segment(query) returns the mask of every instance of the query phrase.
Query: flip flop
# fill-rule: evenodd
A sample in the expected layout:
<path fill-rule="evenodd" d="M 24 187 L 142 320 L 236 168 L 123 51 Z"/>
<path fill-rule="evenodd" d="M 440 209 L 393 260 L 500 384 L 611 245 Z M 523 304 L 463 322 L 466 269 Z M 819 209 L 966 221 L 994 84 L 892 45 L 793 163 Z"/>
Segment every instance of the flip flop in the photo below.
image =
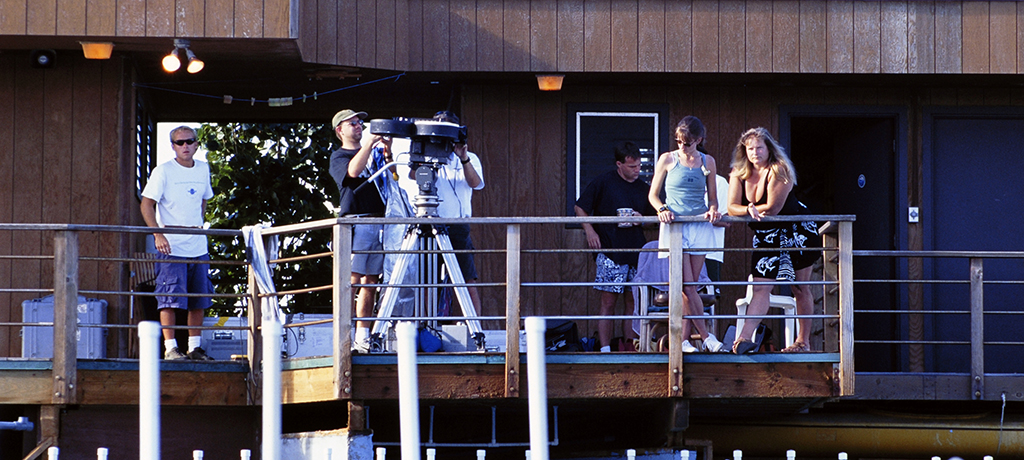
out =
<path fill-rule="evenodd" d="M 732 350 L 734 354 L 743 354 L 752 353 L 756 351 L 757 345 L 750 340 L 745 338 L 739 338 L 734 342 Z"/>

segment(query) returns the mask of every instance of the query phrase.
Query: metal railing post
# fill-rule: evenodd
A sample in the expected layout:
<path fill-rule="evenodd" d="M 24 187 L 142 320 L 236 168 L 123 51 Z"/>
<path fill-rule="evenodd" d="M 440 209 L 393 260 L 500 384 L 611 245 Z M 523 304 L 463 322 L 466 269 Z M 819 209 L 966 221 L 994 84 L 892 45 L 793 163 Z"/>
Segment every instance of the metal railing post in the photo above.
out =
<path fill-rule="evenodd" d="M 507 224 L 506 265 L 506 330 L 505 397 L 518 397 L 520 393 L 519 331 L 521 298 L 521 263 L 521 226 L 517 224 Z"/>
<path fill-rule="evenodd" d="M 984 326 L 983 279 L 983 259 L 971 257 L 969 261 L 970 271 L 970 310 L 971 371 L 972 399 L 977 400 L 984 399 L 984 380 L 985 376 L 984 361 Z"/>
<path fill-rule="evenodd" d="M 77 342 L 78 328 L 77 319 L 79 248 L 77 231 L 56 231 L 54 238 L 54 310 L 53 333 L 53 359 L 52 364 L 53 386 L 52 403 L 57 404 L 75 404 L 77 400 Z"/>
<path fill-rule="evenodd" d="M 333 287 L 332 291 L 333 323 L 333 342 L 335 346 L 333 354 L 334 394 L 336 398 L 347 399 L 351 397 L 352 391 L 352 373 L 351 360 L 352 338 L 353 287 L 351 282 L 352 264 L 351 256 L 352 246 L 352 224 L 334 224 L 333 229 Z"/>
<path fill-rule="evenodd" d="M 839 349 L 840 353 L 840 396 L 855 395 L 854 352 L 854 326 L 853 253 L 852 230 L 853 222 L 839 222 L 839 236 L 838 247 L 839 265 L 838 269 L 839 283 L 840 343 Z"/>

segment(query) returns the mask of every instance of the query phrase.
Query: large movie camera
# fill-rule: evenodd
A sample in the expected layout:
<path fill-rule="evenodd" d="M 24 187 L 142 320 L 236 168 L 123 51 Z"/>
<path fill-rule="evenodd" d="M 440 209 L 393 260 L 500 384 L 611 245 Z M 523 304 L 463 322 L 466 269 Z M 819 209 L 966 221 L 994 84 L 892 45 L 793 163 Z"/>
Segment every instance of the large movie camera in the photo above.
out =
<path fill-rule="evenodd" d="M 437 173 L 440 167 L 448 162 L 456 144 L 465 144 L 467 136 L 467 127 L 454 123 L 429 119 L 396 118 L 392 119 L 375 119 L 370 121 L 370 133 L 378 135 L 410 139 L 409 153 L 411 170 L 416 180 L 419 192 L 412 200 L 417 217 L 437 217 L 436 209 L 439 203 L 436 186 Z"/>

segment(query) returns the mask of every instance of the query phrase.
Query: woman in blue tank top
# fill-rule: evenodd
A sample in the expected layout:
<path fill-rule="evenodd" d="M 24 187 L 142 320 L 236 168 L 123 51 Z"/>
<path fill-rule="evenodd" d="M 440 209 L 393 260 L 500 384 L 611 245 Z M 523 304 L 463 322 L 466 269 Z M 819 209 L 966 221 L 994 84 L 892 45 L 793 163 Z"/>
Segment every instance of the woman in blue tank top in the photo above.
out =
<path fill-rule="evenodd" d="M 767 130 L 759 127 L 744 132 L 734 150 L 730 178 L 727 211 L 732 216 L 748 216 L 754 219 L 749 225 L 754 232 L 752 247 L 757 248 L 810 248 L 820 245 L 816 224 L 812 222 L 760 222 L 764 216 L 801 214 L 800 205 L 791 193 L 796 183 L 796 172 L 785 150 L 775 141 Z M 784 281 L 806 281 L 810 279 L 812 266 L 821 254 L 820 249 L 801 251 L 755 252 L 752 257 L 751 274 L 755 282 Z M 764 316 L 769 308 L 771 284 L 753 285 L 753 295 L 746 313 L 752 316 Z M 753 319 L 744 322 L 743 331 L 737 331 L 737 338 L 733 345 L 733 352 L 739 354 L 755 351 L 752 336 L 761 320 Z M 809 315 L 813 313 L 813 300 L 809 285 L 791 285 L 798 315 Z M 810 319 L 799 319 L 797 337 L 793 344 L 785 348 L 783 352 L 809 352 Z"/>
<path fill-rule="evenodd" d="M 683 225 L 683 250 L 698 249 L 683 253 L 683 283 L 691 283 L 697 280 L 704 264 L 705 255 L 716 246 L 712 225 L 722 217 L 718 210 L 716 183 L 717 169 L 715 159 L 698 151 L 696 147 L 702 143 L 706 135 L 705 127 L 697 117 L 687 116 L 680 121 L 675 130 L 676 141 L 679 149 L 661 154 L 656 164 L 649 195 L 650 204 L 657 210 L 661 228 L 659 248 L 667 248 L 668 224 L 678 216 L 701 216 L 704 221 L 690 221 L 676 225 Z M 708 332 L 705 321 L 684 319 L 681 324 L 685 340 L 682 345 L 682 352 L 694 352 L 699 350 L 688 341 L 691 326 L 699 333 L 702 341 L 700 350 L 713 352 L 728 351 L 712 333 Z M 683 292 L 686 316 L 700 316 L 704 315 L 703 304 L 694 285 L 684 285 Z M 665 190 L 665 200 L 660 199 L 663 186 Z M 661 252 L 659 257 L 667 257 L 667 253 Z"/>

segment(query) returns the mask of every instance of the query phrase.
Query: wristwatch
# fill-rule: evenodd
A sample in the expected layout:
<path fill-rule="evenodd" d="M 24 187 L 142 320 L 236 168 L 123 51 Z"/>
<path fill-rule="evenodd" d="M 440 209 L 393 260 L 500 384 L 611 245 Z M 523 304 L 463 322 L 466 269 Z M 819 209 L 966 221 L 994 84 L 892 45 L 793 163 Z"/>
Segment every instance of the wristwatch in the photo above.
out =
<path fill-rule="evenodd" d="M 658 208 L 658 213 L 669 210 L 669 209 L 667 205 L 664 204 Z"/>
<path fill-rule="evenodd" d="M 463 165 L 464 164 L 470 163 L 471 159 L 467 157 L 466 159 L 460 159 L 460 161 Z"/>

